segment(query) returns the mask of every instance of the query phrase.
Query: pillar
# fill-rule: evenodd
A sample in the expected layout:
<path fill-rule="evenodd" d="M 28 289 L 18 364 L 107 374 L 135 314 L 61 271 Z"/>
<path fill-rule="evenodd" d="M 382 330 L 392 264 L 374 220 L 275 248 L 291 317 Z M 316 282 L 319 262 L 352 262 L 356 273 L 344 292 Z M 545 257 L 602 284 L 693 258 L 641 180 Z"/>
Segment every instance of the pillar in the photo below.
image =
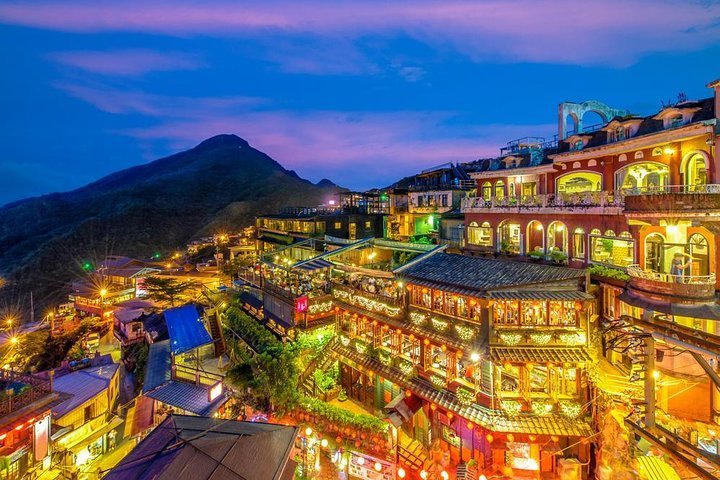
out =
<path fill-rule="evenodd" d="M 646 428 L 654 428 L 655 424 L 655 409 L 656 387 L 656 380 L 654 375 L 655 369 L 655 361 L 656 357 L 654 340 L 652 336 L 645 337 L 645 345 L 644 352 L 646 355 L 645 388 L 644 390 L 646 406 L 645 419 L 645 424 Z"/>

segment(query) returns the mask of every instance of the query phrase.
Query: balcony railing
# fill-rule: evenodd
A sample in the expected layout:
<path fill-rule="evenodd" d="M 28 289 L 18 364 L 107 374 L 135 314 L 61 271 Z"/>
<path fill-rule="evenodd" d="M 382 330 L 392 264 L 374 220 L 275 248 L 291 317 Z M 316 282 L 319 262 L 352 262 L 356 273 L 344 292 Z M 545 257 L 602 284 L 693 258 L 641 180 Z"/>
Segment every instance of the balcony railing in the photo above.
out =
<path fill-rule="evenodd" d="M 21 374 L 6 370 L 0 371 L 0 379 L 5 383 L 14 382 L 26 384 L 28 387 L 18 394 L 11 395 L 3 394 L 4 398 L 0 399 L 0 417 L 3 417 L 21 409 L 46 396 L 52 393 L 51 384 L 50 380 L 41 379 L 30 375 Z"/>
<path fill-rule="evenodd" d="M 686 194 L 720 194 L 720 184 L 706 184 L 704 185 L 675 185 L 653 186 L 626 189 L 621 190 L 625 196 L 650 195 Z"/>
<path fill-rule="evenodd" d="M 712 300 L 715 296 L 716 274 L 698 276 L 688 275 L 675 275 L 664 273 L 644 270 L 638 265 L 629 265 L 626 270 L 630 278 L 630 285 L 636 289 L 650 293 L 702 300 Z"/>
<path fill-rule="evenodd" d="M 458 180 L 454 182 L 442 183 L 432 183 L 424 184 L 420 183 L 408 186 L 408 191 L 413 192 L 439 191 L 460 190 L 467 190 L 476 188 L 476 182 L 473 180 Z"/>
<path fill-rule="evenodd" d="M 585 192 L 573 194 L 541 194 L 528 196 L 512 197 L 508 196 L 500 198 L 494 197 L 488 200 L 478 197 L 469 197 L 462 199 L 462 212 L 469 212 L 501 208 L 510 208 L 515 210 L 550 208 L 577 208 L 612 207 L 622 207 L 624 203 L 623 195 L 608 191 L 600 192 Z"/>

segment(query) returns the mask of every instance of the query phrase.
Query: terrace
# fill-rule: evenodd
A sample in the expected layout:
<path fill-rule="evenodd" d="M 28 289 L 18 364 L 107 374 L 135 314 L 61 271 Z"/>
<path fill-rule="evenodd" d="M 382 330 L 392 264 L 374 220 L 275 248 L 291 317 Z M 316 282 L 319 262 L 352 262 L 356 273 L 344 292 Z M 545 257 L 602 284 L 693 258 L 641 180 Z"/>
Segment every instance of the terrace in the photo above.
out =
<path fill-rule="evenodd" d="M 625 200 L 625 212 L 632 214 L 649 214 L 656 213 L 661 214 L 669 212 L 683 212 L 683 214 L 690 214 L 695 213 L 703 215 L 720 209 L 720 185 L 714 184 L 707 184 L 703 185 L 676 185 L 654 186 L 624 190 Z"/>
<path fill-rule="evenodd" d="M 2 394 L 0 394 L 0 418 L 4 417 L 22 409 L 30 405 L 34 402 L 52 393 L 51 384 L 50 380 L 41 379 L 30 375 L 26 375 L 2 369 L 0 372 L 0 384 L 2 387 Z"/>
<path fill-rule="evenodd" d="M 678 275 L 644 270 L 638 265 L 631 265 L 627 267 L 627 272 L 630 277 L 630 288 L 654 296 L 671 297 L 688 301 L 694 301 L 707 302 L 715 299 L 716 274 L 702 275 Z"/>
<path fill-rule="evenodd" d="M 543 194 L 520 196 L 489 197 L 485 198 L 481 196 L 462 198 L 461 209 L 462 213 L 481 213 L 490 211 L 508 213 L 556 213 L 561 209 L 563 213 L 594 214 L 620 214 L 624 205 L 624 195 L 618 192 L 604 191 L 590 191 L 573 193 Z"/>

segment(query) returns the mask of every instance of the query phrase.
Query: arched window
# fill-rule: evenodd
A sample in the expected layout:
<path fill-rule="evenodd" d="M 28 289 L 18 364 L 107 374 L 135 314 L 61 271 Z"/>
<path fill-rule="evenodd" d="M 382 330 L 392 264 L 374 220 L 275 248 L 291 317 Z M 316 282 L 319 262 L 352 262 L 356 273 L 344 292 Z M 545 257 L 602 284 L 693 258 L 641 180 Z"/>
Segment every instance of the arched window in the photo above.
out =
<path fill-rule="evenodd" d="M 634 241 L 629 234 L 618 237 L 613 230 L 605 230 L 604 235 L 599 235 L 599 230 L 593 230 L 590 236 L 590 259 L 594 262 L 624 267 L 635 263 L 634 256 Z"/>
<path fill-rule="evenodd" d="M 526 255 L 533 256 L 544 255 L 545 251 L 544 242 L 544 227 L 539 221 L 535 220 L 529 222 L 526 229 Z"/>
<path fill-rule="evenodd" d="M 584 229 L 578 227 L 574 230 L 572 239 L 573 253 L 572 257 L 575 259 L 585 260 L 585 233 Z"/>
<path fill-rule="evenodd" d="M 645 238 L 645 269 L 657 272 L 665 272 L 665 239 L 660 233 L 652 233 Z"/>
<path fill-rule="evenodd" d="M 502 180 L 498 180 L 495 184 L 494 189 L 494 196 L 499 199 L 504 198 L 505 194 L 505 186 L 503 181 Z"/>
<path fill-rule="evenodd" d="M 491 182 L 487 181 L 482 184 L 481 193 L 482 198 L 486 201 L 490 201 L 491 200 L 492 192 L 492 187 Z"/>
<path fill-rule="evenodd" d="M 614 231 L 610 229 L 605 231 L 604 235 L 610 237 L 615 237 L 616 235 Z"/>
<path fill-rule="evenodd" d="M 564 223 L 558 221 L 554 221 L 548 226 L 547 233 L 547 243 L 546 243 L 548 252 L 559 251 L 567 253 L 568 234 L 567 229 Z"/>
<path fill-rule="evenodd" d="M 601 231 L 599 229 L 595 228 L 596 229 L 591 230 L 590 234 L 593 235 L 601 235 Z"/>
<path fill-rule="evenodd" d="M 578 193 L 596 191 L 602 191 L 602 175 L 594 172 L 573 172 L 558 177 L 556 182 L 557 186 L 557 193 L 573 194 Z"/>
<path fill-rule="evenodd" d="M 697 233 L 690 236 L 688 243 L 688 253 L 691 258 L 691 275 L 699 275 L 704 276 L 710 274 L 710 261 L 708 241 L 703 235 Z"/>
<path fill-rule="evenodd" d="M 498 228 L 499 248 L 500 251 L 506 253 L 519 253 L 520 249 L 520 238 L 521 230 L 519 224 L 509 220 L 505 220 L 499 224 Z"/>
<path fill-rule="evenodd" d="M 664 187 L 668 184 L 669 178 L 669 170 L 666 164 L 651 162 L 639 162 L 627 166 L 621 169 L 616 172 L 616 190 L 650 190 Z"/>
<path fill-rule="evenodd" d="M 706 156 L 699 152 L 696 152 L 687 157 L 684 162 L 684 170 L 683 170 L 685 185 L 690 188 L 698 186 L 703 186 L 707 184 L 707 161 Z"/>
<path fill-rule="evenodd" d="M 489 223 L 485 221 L 480 227 L 477 222 L 471 222 L 467 230 L 468 232 L 468 243 L 473 245 L 486 246 L 492 246 L 492 230 Z"/>

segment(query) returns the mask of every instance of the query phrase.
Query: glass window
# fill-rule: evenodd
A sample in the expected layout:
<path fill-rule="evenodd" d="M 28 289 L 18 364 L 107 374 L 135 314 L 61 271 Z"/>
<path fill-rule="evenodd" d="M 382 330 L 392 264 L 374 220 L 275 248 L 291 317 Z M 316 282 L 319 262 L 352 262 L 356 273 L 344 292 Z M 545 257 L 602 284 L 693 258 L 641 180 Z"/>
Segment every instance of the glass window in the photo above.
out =
<path fill-rule="evenodd" d="M 533 367 L 528 366 L 530 383 L 530 392 L 535 393 L 548 393 L 548 370 L 547 366 L 534 365 Z"/>
<path fill-rule="evenodd" d="M 523 301 L 521 305 L 522 310 L 521 323 L 523 325 L 547 325 L 547 320 L 546 316 L 547 312 L 545 302 L 537 301 Z"/>
<path fill-rule="evenodd" d="M 574 302 L 551 301 L 549 302 L 550 318 L 550 324 L 556 326 L 577 326 L 577 312 Z"/>
<path fill-rule="evenodd" d="M 576 228 L 573 234 L 573 258 L 578 259 L 585 259 L 585 231 L 581 228 Z"/>
<path fill-rule="evenodd" d="M 494 305 L 493 315 L 495 324 L 510 324 L 514 325 L 518 324 L 519 301 L 497 301 Z"/>
<path fill-rule="evenodd" d="M 684 173 L 685 177 L 685 185 L 689 187 L 707 185 L 707 166 L 705 156 L 697 152 L 687 159 Z"/>
<path fill-rule="evenodd" d="M 492 230 L 489 223 L 485 222 L 480 226 L 475 222 L 471 222 L 468 228 L 468 243 L 475 245 L 488 246 L 492 246 Z"/>
<path fill-rule="evenodd" d="M 508 365 L 503 366 L 501 373 L 500 382 L 500 388 L 502 392 L 519 392 L 519 380 L 520 376 L 519 367 L 515 365 Z"/>
<path fill-rule="evenodd" d="M 634 241 L 630 238 L 620 238 L 612 236 L 599 236 L 591 235 L 590 239 L 591 257 L 591 261 L 624 267 L 635 263 L 634 256 Z"/>
<path fill-rule="evenodd" d="M 616 174 L 616 190 L 650 190 L 662 188 L 668 184 L 669 178 L 669 170 L 667 166 L 659 163 L 643 162 L 639 162 L 619 170 Z"/>
<path fill-rule="evenodd" d="M 576 172 L 563 175 L 557 179 L 557 192 L 563 194 L 572 194 L 586 192 L 601 191 L 602 187 L 602 174 L 591 172 Z"/>
<path fill-rule="evenodd" d="M 504 252 L 515 253 L 519 253 L 520 249 L 520 225 L 516 223 L 510 223 L 506 221 L 501 223 L 499 227 L 500 241 L 500 250 Z"/>
<path fill-rule="evenodd" d="M 491 200 L 492 190 L 492 186 L 490 182 L 484 182 L 481 189 L 481 195 L 484 201 L 489 201 Z"/>
<path fill-rule="evenodd" d="M 494 196 L 499 199 L 503 198 L 505 195 L 505 188 L 504 183 L 502 180 L 498 180 L 495 184 L 494 191 Z"/>

